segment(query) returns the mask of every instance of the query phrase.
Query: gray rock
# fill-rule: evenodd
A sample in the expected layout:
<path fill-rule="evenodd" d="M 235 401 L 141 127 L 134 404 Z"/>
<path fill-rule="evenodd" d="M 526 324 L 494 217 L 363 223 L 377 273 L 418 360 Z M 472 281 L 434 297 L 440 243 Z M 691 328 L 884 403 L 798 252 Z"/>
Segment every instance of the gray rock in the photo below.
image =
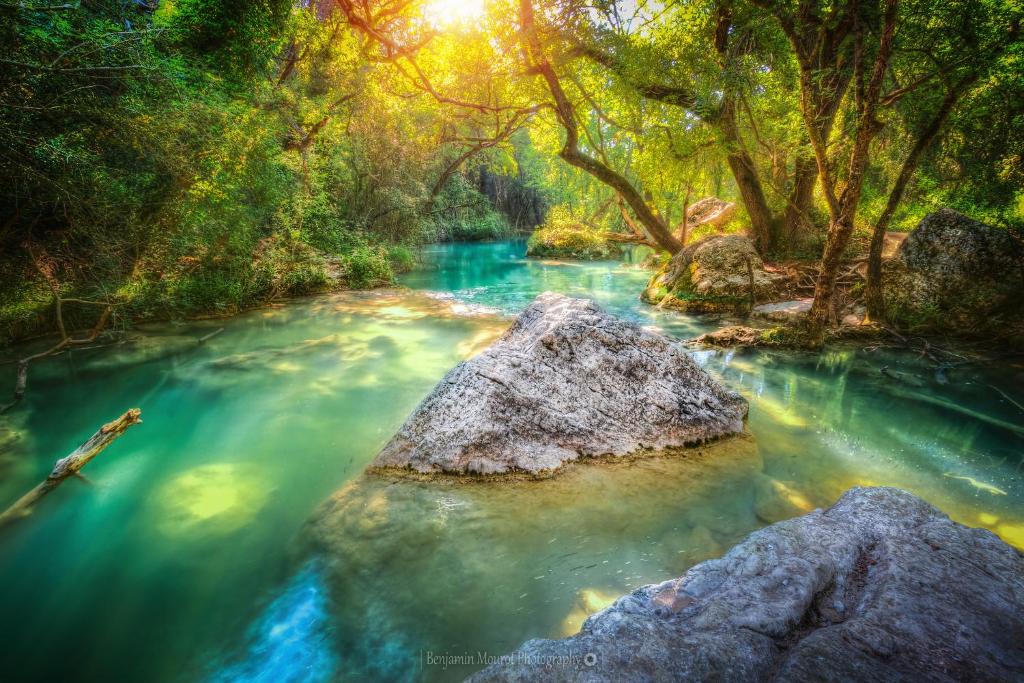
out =
<path fill-rule="evenodd" d="M 545 292 L 530 305 L 500 339 L 482 353 L 452 369 L 419 406 L 372 463 L 377 467 L 410 468 L 423 473 L 443 472 L 489 474 L 523 471 L 534 473 L 551 470 L 582 456 L 625 455 L 644 449 L 661 449 L 691 445 L 742 431 L 748 405 L 740 395 L 724 388 L 708 375 L 673 340 L 611 316 L 591 302 Z"/>
<path fill-rule="evenodd" d="M 701 563 L 678 579 L 641 588 L 588 619 L 579 634 L 563 640 L 530 640 L 512 655 L 471 677 L 471 681 L 649 681 L 653 680 L 800 681 L 884 681 L 1022 680 L 1024 671 L 1024 556 L 988 531 L 963 527 L 908 492 L 890 488 L 857 488 L 846 493 L 835 506 L 758 530 L 720 559 Z"/>
<path fill-rule="evenodd" d="M 926 216 L 900 246 L 883 268 L 883 286 L 888 318 L 907 327 L 969 332 L 990 330 L 1008 319 L 1020 318 L 1024 310 L 1024 246 L 1006 230 L 985 225 L 950 209 L 942 209 Z"/>
<path fill-rule="evenodd" d="M 738 208 L 734 202 L 727 202 L 716 197 L 710 196 L 697 201 L 687 209 L 687 228 L 691 231 L 702 226 L 709 226 L 717 230 L 721 228 L 735 217 Z"/>
<path fill-rule="evenodd" d="M 664 268 L 652 277 L 641 297 L 644 301 L 664 307 L 698 313 L 728 312 L 745 311 L 750 303 L 750 273 L 746 267 L 749 260 L 753 274 L 755 301 L 775 300 L 785 293 L 788 281 L 785 276 L 767 271 L 752 242 L 748 237 L 736 234 L 710 236 L 694 242 L 675 255 Z"/>
<path fill-rule="evenodd" d="M 813 302 L 813 298 L 803 298 L 794 300 L 758 305 L 754 307 L 751 313 L 752 317 L 773 322 L 796 323 L 806 318 Z"/>

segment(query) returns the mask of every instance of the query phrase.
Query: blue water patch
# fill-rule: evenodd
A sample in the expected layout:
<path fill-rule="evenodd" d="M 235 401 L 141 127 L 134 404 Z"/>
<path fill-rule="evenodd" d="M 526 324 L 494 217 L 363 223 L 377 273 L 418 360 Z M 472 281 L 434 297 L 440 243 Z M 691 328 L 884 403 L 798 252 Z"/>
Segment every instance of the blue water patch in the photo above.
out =
<path fill-rule="evenodd" d="M 263 682 L 268 683 L 313 683 L 330 680 L 338 668 L 338 660 L 331 648 L 329 618 L 326 590 L 320 570 L 314 562 L 302 569 L 287 585 L 282 594 L 272 601 L 250 631 L 248 649 L 242 661 L 231 665 L 215 673 L 210 679 L 211 683 Z"/>

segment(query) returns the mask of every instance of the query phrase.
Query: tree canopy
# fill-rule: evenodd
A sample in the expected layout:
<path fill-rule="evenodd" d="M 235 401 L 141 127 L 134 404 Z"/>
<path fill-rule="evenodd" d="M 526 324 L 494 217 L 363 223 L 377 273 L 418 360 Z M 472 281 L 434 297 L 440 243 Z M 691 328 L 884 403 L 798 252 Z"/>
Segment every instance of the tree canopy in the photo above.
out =
<path fill-rule="evenodd" d="M 858 248 L 868 254 L 871 315 L 884 316 L 877 289 L 881 241 L 887 230 L 909 228 L 928 210 L 947 204 L 1011 230 L 1024 222 L 1021 5 L 1009 0 L 946 2 L 907 0 L 837 3 L 820 0 L 583 1 L 579 0 L 350 0 L 230 2 L 226 0 L 88 1 L 59 6 L 27 1 L 1 4 L 0 125 L 5 183 L 0 193 L 0 313 L 9 338 L 40 331 L 53 295 L 107 303 L 119 319 L 241 308 L 278 294 L 314 291 L 339 271 L 352 287 L 385 282 L 412 259 L 410 249 L 430 240 L 504 236 L 542 221 L 542 207 L 557 206 L 594 230 L 630 237 L 673 254 L 695 237 L 685 219 L 689 205 L 712 195 L 740 204 L 735 225 L 747 229 L 763 256 L 820 260 L 813 318 L 825 324 L 838 262 Z M 75 323 L 88 324 L 97 311 L 82 303 L 66 311 Z"/>

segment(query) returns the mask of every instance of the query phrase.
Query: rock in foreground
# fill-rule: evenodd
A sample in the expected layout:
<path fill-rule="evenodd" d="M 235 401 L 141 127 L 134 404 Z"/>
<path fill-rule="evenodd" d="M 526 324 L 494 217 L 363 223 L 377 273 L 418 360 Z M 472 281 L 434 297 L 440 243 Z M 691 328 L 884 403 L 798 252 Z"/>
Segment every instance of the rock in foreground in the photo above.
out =
<path fill-rule="evenodd" d="M 886 263 L 883 273 L 883 285 L 888 318 L 906 327 L 971 333 L 992 330 L 1008 320 L 1019 320 L 1024 314 L 1024 246 L 1006 230 L 986 225 L 950 209 L 942 209 L 926 216 L 896 251 L 895 257 Z"/>
<path fill-rule="evenodd" d="M 471 678 L 475 681 L 648 681 L 652 680 L 803 681 L 899 680 L 1021 680 L 1024 673 L 1024 556 L 988 531 L 960 526 L 914 495 L 894 488 L 867 488 L 848 491 L 835 506 L 756 531 L 722 558 L 701 563 L 678 579 L 644 587 L 589 618 L 578 635 L 560 641 L 534 640 Z"/>
<path fill-rule="evenodd" d="M 424 400 L 372 463 L 377 467 L 410 468 L 423 473 L 493 474 L 520 471 L 535 473 L 551 470 L 582 456 L 625 455 L 644 449 L 662 449 L 692 445 L 742 431 L 747 409 L 746 400 L 712 380 L 673 340 L 607 314 L 592 302 L 546 293 L 538 297 L 499 340 L 479 355 L 453 369 Z"/>

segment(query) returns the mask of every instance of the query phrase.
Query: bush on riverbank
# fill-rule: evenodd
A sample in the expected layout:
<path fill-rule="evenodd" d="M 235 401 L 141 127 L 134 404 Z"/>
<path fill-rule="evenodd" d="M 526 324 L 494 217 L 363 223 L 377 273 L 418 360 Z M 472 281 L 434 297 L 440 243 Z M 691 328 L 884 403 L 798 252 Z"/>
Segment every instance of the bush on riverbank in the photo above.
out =
<path fill-rule="evenodd" d="M 557 206 L 551 210 L 544 224 L 532 233 L 528 242 L 526 255 L 530 257 L 553 258 L 566 258 L 592 260 L 612 259 L 621 256 L 621 248 L 617 243 L 609 242 L 601 231 L 582 222 L 565 206 Z"/>

